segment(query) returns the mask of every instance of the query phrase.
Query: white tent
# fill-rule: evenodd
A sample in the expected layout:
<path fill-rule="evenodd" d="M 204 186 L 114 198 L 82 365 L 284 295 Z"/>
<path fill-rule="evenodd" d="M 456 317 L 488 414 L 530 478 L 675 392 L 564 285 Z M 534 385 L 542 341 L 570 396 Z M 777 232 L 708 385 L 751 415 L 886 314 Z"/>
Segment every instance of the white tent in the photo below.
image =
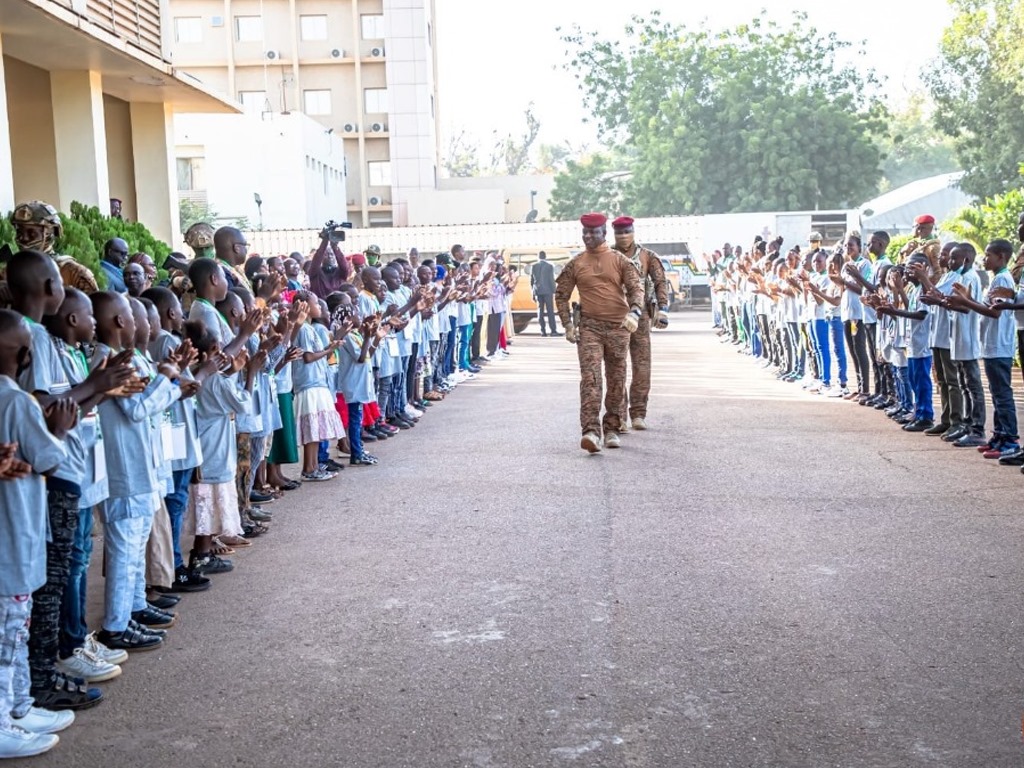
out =
<path fill-rule="evenodd" d="M 972 198 L 957 186 L 964 173 L 958 172 L 939 175 L 915 181 L 890 191 L 860 206 L 862 229 L 864 233 L 883 229 L 893 235 L 912 233 L 914 226 L 913 221 L 917 216 L 928 213 L 934 216 L 939 224 L 972 202 Z"/>

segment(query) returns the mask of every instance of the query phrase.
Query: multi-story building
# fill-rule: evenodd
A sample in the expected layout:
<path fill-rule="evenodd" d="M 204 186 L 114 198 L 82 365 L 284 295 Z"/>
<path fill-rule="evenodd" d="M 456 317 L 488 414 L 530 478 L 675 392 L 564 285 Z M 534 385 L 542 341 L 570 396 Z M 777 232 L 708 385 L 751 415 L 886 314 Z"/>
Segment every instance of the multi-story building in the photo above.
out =
<path fill-rule="evenodd" d="M 171 67 L 161 0 L 0 0 L 0 215 L 8 213 L 17 202 L 40 198 L 66 212 L 74 200 L 108 212 L 111 198 L 121 199 L 124 218 L 141 221 L 157 236 L 171 244 L 180 240 L 174 162 L 173 115 L 178 112 L 237 112 L 237 107 Z"/>
<path fill-rule="evenodd" d="M 355 226 L 403 225 L 407 219 L 407 199 L 415 192 L 436 187 L 439 147 L 433 0 L 170 0 L 173 63 L 213 89 L 229 94 L 255 115 L 269 116 L 300 111 L 317 120 L 336 135 L 343 136 L 348 210 Z"/>

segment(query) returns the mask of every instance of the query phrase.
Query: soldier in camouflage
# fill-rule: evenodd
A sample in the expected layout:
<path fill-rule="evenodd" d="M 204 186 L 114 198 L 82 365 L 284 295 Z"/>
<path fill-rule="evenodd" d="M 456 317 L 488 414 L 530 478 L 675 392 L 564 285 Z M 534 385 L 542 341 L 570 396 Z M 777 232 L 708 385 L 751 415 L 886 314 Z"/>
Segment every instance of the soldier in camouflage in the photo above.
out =
<path fill-rule="evenodd" d="M 622 252 L 638 272 L 644 288 L 644 308 L 637 331 L 630 337 L 629 352 L 632 369 L 632 381 L 628 391 L 628 402 L 624 401 L 623 414 L 625 419 L 628 410 L 629 423 L 634 430 L 647 430 L 646 416 L 651 383 L 651 341 L 650 336 L 652 325 L 660 330 L 668 327 L 668 283 L 660 257 L 649 249 L 634 241 L 634 219 L 623 215 L 612 222 L 615 240 L 615 250 Z"/>
<path fill-rule="evenodd" d="M 51 256 L 57 263 L 64 285 L 76 288 L 86 293 L 93 293 L 99 289 L 92 271 L 69 256 L 55 254 L 55 244 L 62 234 L 62 225 L 57 211 L 50 205 L 41 201 L 31 201 L 17 206 L 10 217 L 14 228 L 17 245 L 23 250 L 35 250 Z"/>
<path fill-rule="evenodd" d="M 595 454 L 604 447 L 619 449 L 626 381 L 626 360 L 630 337 L 638 328 L 642 314 L 643 290 L 638 272 L 623 255 L 609 248 L 606 242 L 606 216 L 592 212 L 581 217 L 583 243 L 586 249 L 567 264 L 556 281 L 555 303 L 568 341 L 577 345 L 581 375 L 580 392 L 581 448 Z M 580 300 L 578 317 L 570 318 L 569 303 L 574 289 L 578 291 Z M 602 380 L 606 376 L 605 415 L 601 420 Z"/>

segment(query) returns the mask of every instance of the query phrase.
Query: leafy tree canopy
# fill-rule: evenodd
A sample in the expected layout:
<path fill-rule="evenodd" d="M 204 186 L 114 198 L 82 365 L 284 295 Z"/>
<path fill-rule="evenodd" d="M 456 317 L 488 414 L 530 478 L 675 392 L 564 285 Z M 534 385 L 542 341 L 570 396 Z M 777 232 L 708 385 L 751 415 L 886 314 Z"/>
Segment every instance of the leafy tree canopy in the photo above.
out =
<path fill-rule="evenodd" d="M 875 95 L 877 82 L 873 74 L 843 62 L 852 46 L 835 35 L 820 33 L 798 12 L 788 27 L 760 19 L 721 33 L 669 24 L 656 11 L 647 18 L 635 16 L 620 39 L 606 40 L 576 28 L 563 36 L 586 107 L 597 123 L 602 140 L 614 147 L 629 147 L 634 160 L 623 193 L 623 205 L 634 215 L 695 214 L 774 209 L 791 210 L 852 206 L 873 195 L 879 186 L 881 156 L 874 137 L 884 130 L 885 109 Z"/>
<path fill-rule="evenodd" d="M 964 191 L 979 198 L 989 197 L 1015 188 L 1019 183 L 1018 166 L 1024 155 L 1024 122 L 1021 118 L 1021 105 L 1024 98 L 1024 56 L 1019 42 L 1024 36 L 1024 5 L 1017 0 L 950 0 L 957 14 L 944 33 L 939 60 L 923 74 L 938 107 L 935 113 L 935 125 L 954 140 L 957 158 L 966 173 L 961 185 Z"/>

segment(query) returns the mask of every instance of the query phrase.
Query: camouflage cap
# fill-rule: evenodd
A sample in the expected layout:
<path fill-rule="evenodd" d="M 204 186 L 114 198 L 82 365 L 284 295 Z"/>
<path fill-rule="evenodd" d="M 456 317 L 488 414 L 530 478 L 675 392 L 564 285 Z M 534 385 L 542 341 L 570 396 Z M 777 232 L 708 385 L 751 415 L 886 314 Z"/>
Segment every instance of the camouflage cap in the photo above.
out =
<path fill-rule="evenodd" d="M 61 225 L 59 215 L 55 208 L 46 202 L 36 200 L 18 205 L 11 214 L 11 223 L 16 226 L 20 224 L 34 224 L 53 227 L 58 230 L 57 237 L 60 233 Z"/>
<path fill-rule="evenodd" d="M 365 249 L 364 253 L 368 255 L 374 255 L 379 257 L 381 254 L 381 250 L 379 246 L 375 245 L 370 245 Z"/>
<path fill-rule="evenodd" d="M 202 222 L 198 222 L 189 227 L 184 236 L 185 243 L 194 249 L 212 248 L 214 241 L 214 228 L 208 223 Z"/>

